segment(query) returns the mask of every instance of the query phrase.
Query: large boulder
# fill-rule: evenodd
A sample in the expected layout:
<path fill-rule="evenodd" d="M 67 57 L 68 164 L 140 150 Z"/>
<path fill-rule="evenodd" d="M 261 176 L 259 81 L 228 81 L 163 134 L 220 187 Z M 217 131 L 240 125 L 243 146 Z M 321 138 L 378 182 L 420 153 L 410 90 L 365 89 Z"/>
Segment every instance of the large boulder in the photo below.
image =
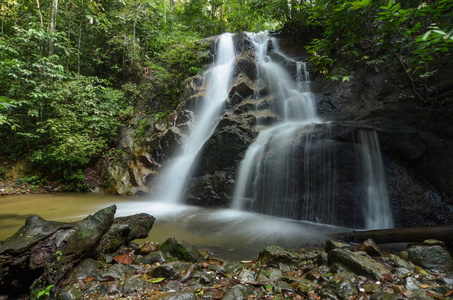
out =
<path fill-rule="evenodd" d="M 53 286 L 57 288 L 68 275 L 83 259 L 99 256 L 102 252 L 114 251 L 135 239 L 146 237 L 154 222 L 154 217 L 144 214 L 116 219 L 114 217 L 117 206 L 113 205 L 74 223 L 70 223 L 47 221 L 37 216 L 29 217 L 23 227 L 11 237 L 3 242 L 0 246 L 0 294 L 18 295 L 31 288 L 31 296 L 36 298 L 39 292 L 44 291 L 46 287 Z M 85 265 L 91 265 L 88 260 Z"/>

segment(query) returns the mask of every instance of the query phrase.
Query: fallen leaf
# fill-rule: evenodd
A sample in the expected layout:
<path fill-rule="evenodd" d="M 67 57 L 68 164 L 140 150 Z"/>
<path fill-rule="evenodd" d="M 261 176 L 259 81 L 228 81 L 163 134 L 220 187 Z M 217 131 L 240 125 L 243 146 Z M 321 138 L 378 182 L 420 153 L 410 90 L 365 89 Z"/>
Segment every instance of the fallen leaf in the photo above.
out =
<path fill-rule="evenodd" d="M 383 273 L 385 274 L 382 274 L 383 279 L 384 279 L 388 281 L 393 281 L 393 279 L 391 275 L 387 273 Z"/>
<path fill-rule="evenodd" d="M 86 288 L 84 283 L 82 279 L 78 278 L 77 281 L 79 288 L 81 291 L 85 290 L 85 288 Z"/>
<path fill-rule="evenodd" d="M 161 277 L 157 277 L 159 278 L 155 278 L 148 280 L 148 282 L 153 283 L 159 283 L 165 280 L 167 278 Z"/>
<path fill-rule="evenodd" d="M 450 296 L 453 292 L 453 290 L 451 290 L 444 295 L 446 297 Z"/>
<path fill-rule="evenodd" d="M 425 284 L 420 284 L 419 287 L 423 289 L 426 289 L 432 286 Z"/>
<path fill-rule="evenodd" d="M 122 254 L 115 256 L 114 259 L 118 264 L 122 264 L 127 265 L 132 264 L 132 261 L 129 255 L 125 254 Z"/>
<path fill-rule="evenodd" d="M 249 281 L 246 283 L 254 286 L 265 286 L 269 283 L 265 281 Z"/>
<path fill-rule="evenodd" d="M 91 281 L 95 280 L 94 279 L 94 277 L 91 277 L 87 278 L 81 280 L 85 283 Z"/>
<path fill-rule="evenodd" d="M 100 281 L 100 282 L 104 282 L 115 281 L 115 278 L 111 276 L 107 276 L 103 277 Z"/>

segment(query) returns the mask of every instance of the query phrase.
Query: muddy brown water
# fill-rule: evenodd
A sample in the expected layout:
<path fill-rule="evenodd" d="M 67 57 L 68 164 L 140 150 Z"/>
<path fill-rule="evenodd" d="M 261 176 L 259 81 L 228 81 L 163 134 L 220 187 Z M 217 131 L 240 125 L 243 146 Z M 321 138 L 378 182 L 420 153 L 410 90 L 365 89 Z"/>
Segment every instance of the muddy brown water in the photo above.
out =
<path fill-rule="evenodd" d="M 171 237 L 176 237 L 186 240 L 199 248 L 208 250 L 212 256 L 228 259 L 249 260 L 257 259 L 260 250 L 269 245 L 274 244 L 293 249 L 316 247 L 325 239 L 324 233 L 342 231 L 346 229 L 329 226 L 272 217 L 258 214 L 228 209 L 209 209 L 178 204 L 156 202 L 141 198 L 88 194 L 37 194 L 4 196 L 0 198 L 0 241 L 5 240 L 16 232 L 25 222 L 26 218 L 32 215 L 38 215 L 46 220 L 70 222 L 75 222 L 108 206 L 115 204 L 117 208 L 116 217 L 144 213 L 152 214 L 157 219 L 146 240 L 155 241 L 161 243 Z"/>

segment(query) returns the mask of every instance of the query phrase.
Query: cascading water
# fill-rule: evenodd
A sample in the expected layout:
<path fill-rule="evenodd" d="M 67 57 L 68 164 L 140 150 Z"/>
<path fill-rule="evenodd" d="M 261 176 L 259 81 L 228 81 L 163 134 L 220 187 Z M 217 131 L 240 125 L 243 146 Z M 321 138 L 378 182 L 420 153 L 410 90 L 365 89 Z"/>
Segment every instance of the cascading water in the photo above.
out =
<path fill-rule="evenodd" d="M 306 89 L 309 78 L 307 75 L 299 76 L 297 82 L 293 80 L 284 68 L 272 60 L 267 51 L 270 40 L 267 32 L 256 34 L 250 34 L 256 51 L 258 80 L 264 80 L 269 86 L 269 91 L 279 105 L 281 122 L 260 132 L 256 140 L 249 147 L 239 167 L 239 171 L 233 196 L 232 208 L 237 209 L 243 209 L 248 205 L 255 211 L 280 216 L 295 218 L 299 213 L 297 208 L 299 199 L 295 185 L 290 181 L 297 178 L 293 160 L 296 144 L 296 133 L 299 129 L 312 123 L 320 123 L 315 107 L 315 101 L 312 93 Z M 302 69 L 306 70 L 304 63 L 296 63 L 298 75 Z M 275 40 L 272 44 L 273 48 L 278 49 Z"/>
<path fill-rule="evenodd" d="M 359 141 L 361 145 L 360 149 L 362 169 L 362 186 L 364 190 L 364 197 L 365 201 L 364 205 L 365 225 L 367 229 L 386 228 L 393 228 L 393 220 L 387 192 L 385 177 L 377 133 L 375 130 L 368 130 L 362 129 L 358 131 Z"/>
<path fill-rule="evenodd" d="M 231 84 L 231 78 L 235 56 L 235 48 L 231 34 L 223 34 L 218 40 L 214 66 L 208 70 L 208 89 L 202 103 L 200 111 L 196 115 L 196 123 L 190 135 L 186 141 L 186 145 L 182 154 L 169 164 L 162 177 L 156 184 L 157 190 L 154 199 L 169 202 L 178 202 L 184 189 L 198 153 L 206 141 L 212 134 L 219 120 L 219 115 L 228 96 L 229 89 Z"/>
<path fill-rule="evenodd" d="M 267 214 L 329 224 L 338 224 L 336 214 L 336 196 L 340 191 L 336 186 L 339 172 L 336 168 L 335 141 L 330 138 L 331 125 L 320 120 L 317 116 L 314 97 L 310 90 L 310 79 L 305 63 L 294 61 L 284 55 L 278 48 L 277 40 L 271 40 L 266 32 L 257 34 L 249 34 L 256 51 L 257 75 L 259 84 L 267 85 L 269 94 L 273 97 L 279 117 L 279 122 L 261 131 L 256 139 L 248 148 L 240 164 L 233 196 L 232 208 L 240 210 L 245 209 Z M 358 176 L 362 181 L 362 188 L 366 191 L 362 197 L 364 210 L 361 223 L 365 228 L 372 229 L 393 227 L 377 137 L 359 130 L 360 139 L 361 169 Z M 281 65 L 273 60 L 276 55 L 287 63 L 298 66 L 294 79 Z M 348 213 L 348 209 L 343 206 L 342 211 Z M 268 49 L 273 49 L 273 53 L 269 53 Z M 354 214 L 350 208 L 349 213 Z"/>

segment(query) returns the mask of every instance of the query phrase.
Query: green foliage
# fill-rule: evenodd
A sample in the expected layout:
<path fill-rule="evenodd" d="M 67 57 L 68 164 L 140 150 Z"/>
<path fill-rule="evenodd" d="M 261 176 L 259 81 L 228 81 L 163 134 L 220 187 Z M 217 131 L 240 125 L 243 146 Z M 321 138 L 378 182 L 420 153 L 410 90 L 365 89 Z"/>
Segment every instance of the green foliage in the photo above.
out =
<path fill-rule="evenodd" d="M 378 0 L 344 1 L 320 0 L 313 5 L 304 4 L 295 24 L 290 22 L 288 26 L 295 26 L 302 24 L 308 28 L 321 28 L 321 34 L 312 40 L 310 45 L 306 47 L 315 71 L 322 73 L 330 79 L 348 81 L 351 77 L 351 72 L 355 64 L 366 63 L 370 65 L 390 63 L 395 60 L 403 67 L 409 80 L 412 84 L 414 93 L 423 105 L 430 99 L 426 80 L 435 73 L 439 64 L 452 62 L 452 35 L 453 31 L 452 16 L 453 2 L 448 0 L 435 0 L 421 3 L 410 1 L 395 2 L 391 0 L 383 5 L 382 1 Z"/>
<path fill-rule="evenodd" d="M 37 292 L 36 297 L 36 299 L 46 298 L 44 297 L 50 296 L 50 293 L 51 289 L 56 285 L 49 285 L 45 287 L 46 288 L 42 290 Z"/>

